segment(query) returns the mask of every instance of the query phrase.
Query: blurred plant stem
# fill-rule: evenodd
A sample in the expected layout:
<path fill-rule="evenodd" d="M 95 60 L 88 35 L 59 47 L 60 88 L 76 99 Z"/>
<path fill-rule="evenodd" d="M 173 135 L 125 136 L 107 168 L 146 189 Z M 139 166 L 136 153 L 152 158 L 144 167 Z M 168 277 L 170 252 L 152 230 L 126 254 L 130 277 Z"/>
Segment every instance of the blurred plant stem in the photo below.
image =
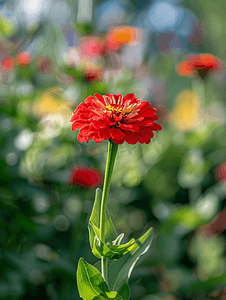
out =
<path fill-rule="evenodd" d="M 206 94 L 206 80 L 204 79 L 195 78 L 192 82 L 191 87 L 192 85 L 192 90 L 194 93 L 194 94 L 198 96 L 201 102 L 201 116 L 202 120 L 201 121 L 201 125 L 205 124 L 206 122 L 206 107 L 207 103 Z"/>
<path fill-rule="evenodd" d="M 78 1 L 77 16 L 77 22 L 80 24 L 87 24 L 92 22 L 93 14 L 93 0 L 80 0 Z"/>
<path fill-rule="evenodd" d="M 196 185 L 192 187 L 191 186 L 188 190 L 189 196 L 189 203 L 191 207 L 193 207 L 198 199 L 201 195 L 201 193 L 202 193 L 200 184 Z"/>
<path fill-rule="evenodd" d="M 113 169 L 116 156 L 118 147 L 118 144 L 113 143 L 110 139 L 109 141 L 108 148 L 108 154 L 107 158 L 105 174 L 103 190 L 101 205 L 100 220 L 100 239 L 103 244 L 105 243 L 105 228 L 106 212 L 107 202 L 110 185 Z M 101 257 L 101 265 L 102 275 L 106 282 L 107 280 L 107 259 L 103 257 Z"/>

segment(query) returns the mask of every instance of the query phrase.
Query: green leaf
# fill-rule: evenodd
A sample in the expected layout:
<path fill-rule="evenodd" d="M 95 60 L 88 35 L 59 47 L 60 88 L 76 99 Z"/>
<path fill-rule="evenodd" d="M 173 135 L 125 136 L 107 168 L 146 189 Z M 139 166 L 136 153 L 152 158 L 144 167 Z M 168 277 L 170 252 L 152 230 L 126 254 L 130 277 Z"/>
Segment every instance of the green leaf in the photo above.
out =
<path fill-rule="evenodd" d="M 122 233 L 111 243 L 114 245 L 120 245 L 122 240 L 124 236 L 124 233 Z"/>
<path fill-rule="evenodd" d="M 115 260 L 109 263 L 108 272 L 108 284 L 110 289 L 116 291 L 123 296 L 123 299 L 126 300 L 125 295 L 128 295 L 128 290 L 126 287 L 126 285 L 133 269 L 140 256 L 147 252 L 152 242 L 154 233 L 151 227 L 145 234 L 136 241 L 131 250 L 127 253 L 119 260 Z M 123 295 L 121 294 L 123 291 Z"/>
<path fill-rule="evenodd" d="M 77 271 L 77 281 L 80 297 L 84 299 L 84 300 L 103 299 L 109 299 L 122 300 L 122 297 L 115 291 L 110 291 L 100 272 L 93 266 L 89 264 L 82 258 L 80 258 Z"/>
<path fill-rule="evenodd" d="M 193 230 L 200 226 L 204 223 L 204 221 L 201 217 L 199 213 L 197 210 L 188 206 L 184 205 L 185 206 L 176 208 L 172 211 L 172 215 L 170 219 L 171 222 L 175 224 L 179 224 L 185 228 L 188 229 Z"/>
<path fill-rule="evenodd" d="M 113 251 L 121 253 L 123 252 L 123 255 L 127 252 L 131 250 L 132 250 L 133 246 L 134 246 L 135 240 L 133 237 L 128 243 L 121 245 L 108 245 L 109 249 L 111 249 L 111 251 Z"/>
<path fill-rule="evenodd" d="M 118 291 L 118 294 L 123 298 L 121 299 L 125 300 L 129 299 L 130 291 L 129 292 L 129 287 L 127 282 L 125 282 L 120 288 Z"/>
<path fill-rule="evenodd" d="M 7 38 L 13 35 L 15 31 L 15 29 L 13 23 L 10 19 L 5 17 L 4 15 L 0 14 L 0 40 L 4 40 L 2 39 Z"/>
<path fill-rule="evenodd" d="M 99 258 L 101 258 L 101 256 L 103 256 L 109 259 L 118 259 L 120 258 L 130 250 L 131 250 L 134 245 L 135 239 L 132 239 L 127 243 L 123 245 L 107 244 L 102 243 L 100 239 L 100 231 L 90 220 L 89 225 L 90 231 L 94 232 L 95 234 L 92 251 L 95 256 Z M 114 242 L 114 243 L 119 242 L 122 240 L 123 234 L 119 235 Z"/>
<path fill-rule="evenodd" d="M 100 229 L 100 214 L 101 202 L 102 192 L 98 187 L 96 190 L 95 200 L 94 204 L 90 218 L 90 220 L 96 228 Z M 105 227 L 105 241 L 110 243 L 117 238 L 117 233 L 115 229 L 112 221 L 109 214 L 108 210 L 107 208 L 107 213 Z M 94 238 L 96 234 L 95 233 L 89 221 L 89 227 L 88 226 L 89 232 L 89 237 L 91 248 L 93 249 Z"/>
<path fill-rule="evenodd" d="M 210 278 L 204 282 L 197 281 L 199 282 L 194 283 L 189 287 L 187 289 L 188 292 L 191 293 L 195 293 L 204 291 L 212 289 L 221 285 L 225 285 L 226 281 L 226 275 L 224 274 L 220 276 L 215 278 Z"/>
<path fill-rule="evenodd" d="M 121 257 L 121 256 L 118 255 L 118 253 L 115 253 L 112 251 L 104 244 L 99 240 L 97 236 L 95 236 L 93 249 L 92 250 L 93 254 L 98 258 L 102 258 L 100 257 L 103 256 L 109 259 L 113 259 L 113 257 L 115 257 L 114 259 L 117 259 Z"/>
<path fill-rule="evenodd" d="M 113 291 L 111 292 L 106 292 L 106 294 L 108 298 L 104 298 L 107 299 L 111 299 L 120 300 L 124 300 L 122 298 L 117 292 Z"/>
<path fill-rule="evenodd" d="M 84 75 L 82 73 L 79 69 L 71 68 L 72 67 L 65 66 L 64 68 L 63 66 L 63 71 L 66 71 L 64 72 L 70 75 L 75 79 L 77 80 L 84 81 L 85 79 L 84 80 Z"/>

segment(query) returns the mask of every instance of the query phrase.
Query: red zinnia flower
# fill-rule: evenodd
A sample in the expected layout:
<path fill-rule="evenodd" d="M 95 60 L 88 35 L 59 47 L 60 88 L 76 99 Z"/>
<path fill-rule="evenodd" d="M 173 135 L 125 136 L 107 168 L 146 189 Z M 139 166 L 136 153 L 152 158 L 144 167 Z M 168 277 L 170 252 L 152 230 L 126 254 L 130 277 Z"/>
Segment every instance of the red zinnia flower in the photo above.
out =
<path fill-rule="evenodd" d="M 87 189 L 92 188 L 96 188 L 100 186 L 102 184 L 103 180 L 103 176 L 99 170 L 91 167 L 77 166 L 72 169 L 69 180 L 70 184 L 75 186 Z"/>
<path fill-rule="evenodd" d="M 6 72 L 9 72 L 13 70 L 15 66 L 14 59 L 11 57 L 5 57 L 1 62 L 1 69 Z"/>
<path fill-rule="evenodd" d="M 78 135 L 78 140 L 81 142 L 85 141 L 87 142 L 92 139 L 97 143 L 99 143 L 105 140 L 111 139 L 114 143 L 121 144 L 125 141 L 130 144 L 135 144 L 138 142 L 148 144 L 153 136 L 154 136 L 153 131 L 159 131 L 163 127 L 153 122 L 158 119 L 156 112 L 155 114 L 156 109 L 150 107 L 150 103 L 146 101 L 141 102 L 141 100 L 136 98 L 134 94 L 130 93 L 124 97 L 120 94 L 117 95 L 107 94 L 103 96 L 99 94 L 95 94 L 95 96 L 90 96 L 86 98 L 85 102 L 80 104 L 74 112 L 71 119 L 73 131 L 80 128 L 80 131 Z"/>
<path fill-rule="evenodd" d="M 23 68 L 27 68 L 31 62 L 32 58 L 32 57 L 31 53 L 27 52 L 22 52 L 18 54 L 17 57 L 17 62 L 19 66 Z"/>
<path fill-rule="evenodd" d="M 201 77 L 201 78 L 205 78 L 208 74 L 209 73 L 215 73 L 223 68 L 223 62 L 219 59 L 211 54 L 205 54 L 199 54 L 190 56 L 185 59 L 185 60 L 178 64 L 176 70 L 179 75 L 184 76 L 192 76 L 197 75 Z"/>

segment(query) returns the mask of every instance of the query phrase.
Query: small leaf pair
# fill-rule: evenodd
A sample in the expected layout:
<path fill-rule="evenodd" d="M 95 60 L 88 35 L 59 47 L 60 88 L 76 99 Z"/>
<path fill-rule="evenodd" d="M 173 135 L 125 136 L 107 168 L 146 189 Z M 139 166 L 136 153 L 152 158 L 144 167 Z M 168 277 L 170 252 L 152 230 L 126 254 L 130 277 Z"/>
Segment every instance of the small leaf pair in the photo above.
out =
<path fill-rule="evenodd" d="M 126 253 L 130 250 L 131 250 L 134 245 L 135 239 L 131 239 L 127 244 L 121 245 L 116 243 L 120 243 L 124 235 L 124 234 L 119 235 L 114 242 L 113 240 L 111 244 L 105 244 L 101 242 L 100 237 L 100 231 L 90 220 L 89 225 L 95 233 L 95 235 L 93 243 L 93 247 L 92 251 L 95 256 L 99 258 L 101 258 L 101 256 L 103 256 L 109 259 L 119 259 Z"/>
<path fill-rule="evenodd" d="M 109 262 L 108 267 L 107 273 L 108 283 L 107 281 L 108 286 L 111 291 L 116 291 L 122 296 L 123 300 L 127 300 L 129 297 L 129 292 L 128 281 L 134 267 L 140 256 L 147 252 L 151 244 L 153 239 L 154 233 L 152 227 L 148 231 L 135 241 L 133 248 L 124 255 L 121 259 L 117 260 L 113 260 Z M 100 270 L 100 262 L 99 262 L 94 266 Z"/>

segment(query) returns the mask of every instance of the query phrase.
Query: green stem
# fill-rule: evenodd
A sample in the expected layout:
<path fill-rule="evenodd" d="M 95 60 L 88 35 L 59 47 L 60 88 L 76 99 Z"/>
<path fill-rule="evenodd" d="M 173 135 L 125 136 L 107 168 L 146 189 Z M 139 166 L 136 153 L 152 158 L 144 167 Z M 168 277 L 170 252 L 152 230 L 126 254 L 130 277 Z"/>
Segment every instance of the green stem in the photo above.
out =
<path fill-rule="evenodd" d="M 189 203 L 191 207 L 195 207 L 194 206 L 201 195 L 201 193 L 202 193 L 200 184 L 197 185 L 189 188 L 188 192 L 189 196 Z"/>
<path fill-rule="evenodd" d="M 108 281 L 107 275 L 107 271 L 108 261 L 106 257 L 102 256 L 101 259 L 101 272 L 103 277 L 106 282 Z"/>
<path fill-rule="evenodd" d="M 115 160 L 118 147 L 118 144 L 113 143 L 110 139 L 109 141 L 108 148 L 108 153 L 106 167 L 105 174 L 103 191 L 101 204 L 100 221 L 100 239 L 102 243 L 105 243 L 105 228 L 106 212 L 107 202 L 110 185 L 111 178 L 113 170 Z M 101 265 L 102 275 L 105 280 L 107 280 L 107 259 L 103 257 L 101 259 Z"/>
<path fill-rule="evenodd" d="M 201 103 L 201 107 L 203 116 L 203 120 L 202 120 L 201 124 L 205 124 L 206 122 L 206 93 L 205 88 L 206 82 L 203 80 L 199 79 L 195 79 L 192 83 L 192 89 L 195 94 L 197 94 L 200 99 Z"/>

